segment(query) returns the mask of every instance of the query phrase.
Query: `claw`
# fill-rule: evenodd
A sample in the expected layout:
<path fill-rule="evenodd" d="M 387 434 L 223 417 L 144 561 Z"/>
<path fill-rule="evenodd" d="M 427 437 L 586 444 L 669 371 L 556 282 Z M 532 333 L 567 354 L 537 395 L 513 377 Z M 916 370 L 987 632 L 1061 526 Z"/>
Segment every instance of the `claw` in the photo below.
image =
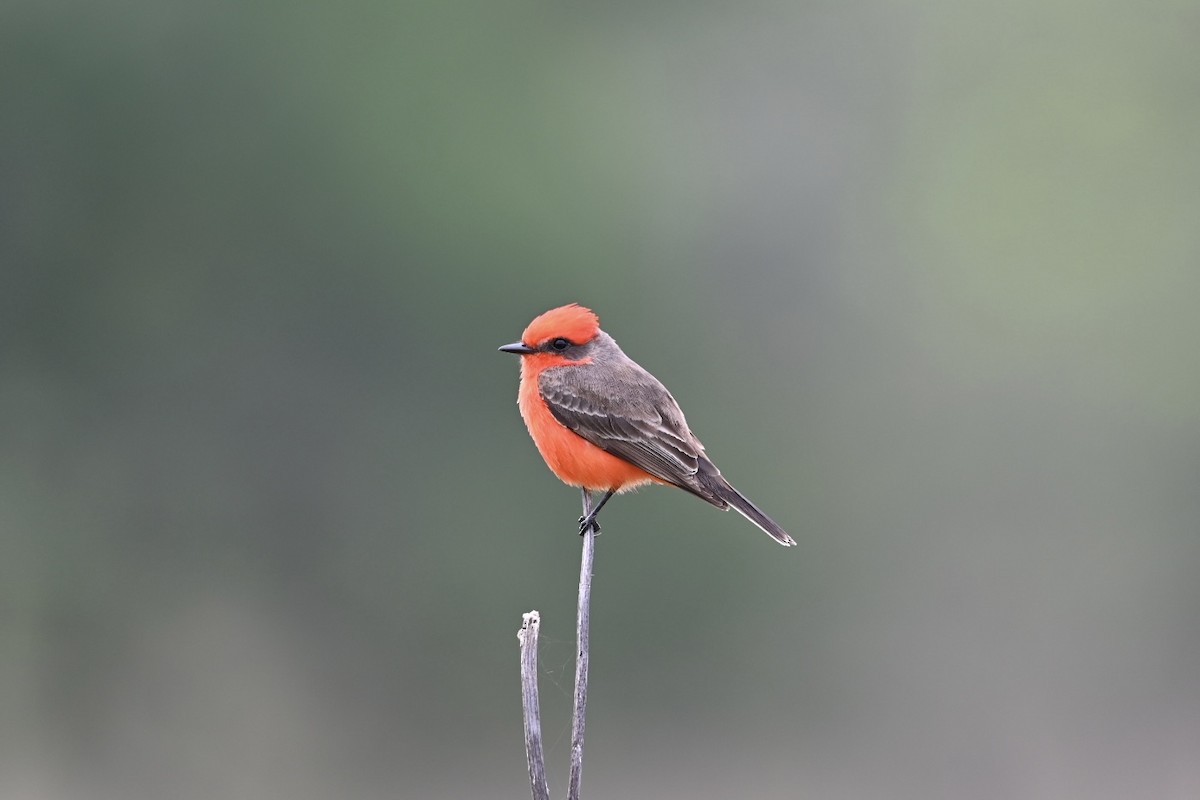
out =
<path fill-rule="evenodd" d="M 596 519 L 598 514 L 607 501 L 614 495 L 615 490 L 607 490 L 598 503 L 592 506 L 590 490 L 581 489 L 583 496 L 583 508 L 587 515 L 579 518 L 579 531 L 581 536 L 590 528 L 597 536 L 601 530 L 600 526 Z"/>

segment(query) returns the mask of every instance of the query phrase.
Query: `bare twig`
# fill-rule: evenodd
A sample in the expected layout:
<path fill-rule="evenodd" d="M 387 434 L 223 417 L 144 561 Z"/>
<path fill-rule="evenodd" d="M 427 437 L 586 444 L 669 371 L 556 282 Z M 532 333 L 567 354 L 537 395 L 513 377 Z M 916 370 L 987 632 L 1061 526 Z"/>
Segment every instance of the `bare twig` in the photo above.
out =
<path fill-rule="evenodd" d="M 539 611 L 533 610 L 523 615 L 523 624 L 517 635 L 520 643 L 522 694 L 526 752 L 533 800 L 549 800 L 550 796 L 546 775 L 541 737 L 538 680 L 538 658 L 537 653 L 540 618 Z"/>
<path fill-rule="evenodd" d="M 596 528 L 594 524 L 582 533 L 583 540 L 578 600 L 577 627 L 577 653 L 568 796 L 568 800 L 578 800 L 582 768 L 588 675 L 590 608 L 590 598 Z M 583 516 L 587 517 L 591 513 L 592 503 L 591 493 L 583 488 L 582 493 Z"/>
<path fill-rule="evenodd" d="M 587 693 L 589 645 L 590 595 L 596 533 L 599 526 L 594 524 L 582 533 L 583 543 L 580 574 L 577 623 L 577 652 L 568 795 L 568 800 L 579 800 L 583 753 L 585 717 Z M 541 739 L 537 665 L 537 643 L 541 616 L 534 610 L 523 615 L 523 623 L 518 635 L 520 643 L 523 710 L 527 759 L 533 800 L 550 800 Z M 583 514 L 585 519 L 592 512 L 592 498 L 590 492 L 583 490 Z"/>

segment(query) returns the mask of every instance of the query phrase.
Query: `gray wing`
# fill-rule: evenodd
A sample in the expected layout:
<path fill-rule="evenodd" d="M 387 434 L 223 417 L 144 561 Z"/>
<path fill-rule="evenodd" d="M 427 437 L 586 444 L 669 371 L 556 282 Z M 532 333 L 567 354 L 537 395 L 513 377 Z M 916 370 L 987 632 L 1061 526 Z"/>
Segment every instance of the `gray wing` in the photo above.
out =
<path fill-rule="evenodd" d="M 677 403 L 664 386 L 648 372 L 630 362 L 622 367 L 605 371 L 605 380 L 600 381 L 586 365 L 547 369 L 539 377 L 539 390 L 553 416 L 562 424 L 596 446 L 631 463 L 662 480 L 696 494 L 709 502 L 722 507 L 727 505 L 697 479 L 697 473 L 711 464 L 704 455 L 704 447 L 691 432 Z"/>

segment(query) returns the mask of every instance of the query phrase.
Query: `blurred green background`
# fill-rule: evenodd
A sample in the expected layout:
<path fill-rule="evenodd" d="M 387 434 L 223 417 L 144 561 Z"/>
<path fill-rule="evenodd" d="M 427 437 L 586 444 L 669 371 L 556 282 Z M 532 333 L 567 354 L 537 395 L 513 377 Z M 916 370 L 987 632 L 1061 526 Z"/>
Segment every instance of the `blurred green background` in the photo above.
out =
<path fill-rule="evenodd" d="M 9 0 L 0 16 L 0 793 L 19 800 L 74 798 L 527 798 L 514 633 L 530 607 L 543 613 L 543 713 L 553 792 L 565 790 L 578 554 L 578 496 L 547 473 L 516 414 L 516 359 L 494 352 L 545 308 L 574 300 L 593 307 L 625 350 L 669 385 L 725 475 L 795 534 L 800 547 L 783 551 L 740 518 L 660 487 L 612 502 L 598 543 L 585 792 L 595 798 L 1194 798 L 1200 795 L 1200 316 L 1200 7 L 1194 2 L 563 2 L 41 2 Z"/>

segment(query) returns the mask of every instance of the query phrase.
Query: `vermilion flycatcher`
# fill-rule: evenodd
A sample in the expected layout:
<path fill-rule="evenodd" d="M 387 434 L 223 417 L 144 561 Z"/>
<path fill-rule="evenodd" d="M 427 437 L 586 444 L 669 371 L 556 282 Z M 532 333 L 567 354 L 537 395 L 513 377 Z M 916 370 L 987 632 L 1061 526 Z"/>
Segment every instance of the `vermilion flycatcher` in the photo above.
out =
<path fill-rule="evenodd" d="M 775 522 L 727 482 L 705 453 L 704 447 L 688 427 L 682 411 L 668 390 L 652 375 L 626 355 L 608 334 L 599 329 L 597 316 L 587 308 L 572 304 L 549 310 L 533 320 L 524 331 L 521 341 L 499 347 L 500 351 L 522 355 L 518 407 L 532 437 L 549 468 L 566 484 L 606 493 L 587 517 L 580 519 L 580 531 L 599 530 L 594 517 L 613 494 L 652 482 L 680 487 L 724 511 L 731 506 L 782 545 L 793 546 L 796 542 Z"/>

